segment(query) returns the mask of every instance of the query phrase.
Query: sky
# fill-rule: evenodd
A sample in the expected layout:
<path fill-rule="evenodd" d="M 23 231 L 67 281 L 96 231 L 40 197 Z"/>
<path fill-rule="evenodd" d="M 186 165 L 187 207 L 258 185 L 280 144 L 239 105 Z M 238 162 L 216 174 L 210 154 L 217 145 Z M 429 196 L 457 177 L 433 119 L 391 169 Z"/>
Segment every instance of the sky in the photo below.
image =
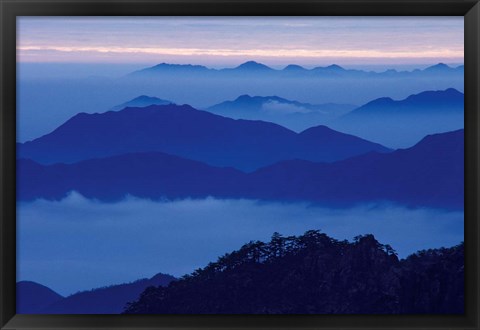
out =
<path fill-rule="evenodd" d="M 446 17 L 19 17 L 17 23 L 17 60 L 22 63 L 113 63 L 124 64 L 189 63 L 206 65 L 210 67 L 231 67 L 249 60 L 255 60 L 276 67 L 293 63 L 309 67 L 334 63 L 344 65 L 398 65 L 443 63 L 463 63 L 464 42 L 464 27 L 463 16 Z"/>

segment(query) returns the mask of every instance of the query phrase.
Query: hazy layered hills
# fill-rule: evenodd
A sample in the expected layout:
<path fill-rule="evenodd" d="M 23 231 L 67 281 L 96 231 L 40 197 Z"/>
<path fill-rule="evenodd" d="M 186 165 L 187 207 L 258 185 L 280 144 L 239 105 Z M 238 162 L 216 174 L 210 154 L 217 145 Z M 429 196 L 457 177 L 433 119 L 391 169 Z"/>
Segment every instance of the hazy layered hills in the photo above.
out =
<path fill-rule="evenodd" d="M 313 127 L 301 133 L 297 133 L 276 124 L 261 121 L 243 120 L 235 120 L 195 109 L 187 105 L 156 105 L 140 108 L 126 108 L 120 111 L 111 111 L 99 114 L 77 114 L 52 132 L 32 141 L 18 145 L 18 158 L 27 158 L 43 164 L 62 163 L 72 163 L 87 159 L 142 152 L 161 152 L 203 162 L 212 166 L 233 167 L 245 171 L 251 171 L 283 160 L 300 159 L 321 162 L 330 162 L 373 151 L 386 152 L 390 150 L 378 144 L 330 129 L 324 126 Z"/>
<path fill-rule="evenodd" d="M 464 94 L 450 87 L 448 90 L 426 91 L 411 95 L 401 100 L 394 100 L 388 97 L 384 97 L 373 100 L 359 107 L 348 104 L 337 104 L 333 103 L 319 104 L 304 103 L 275 96 L 258 96 L 242 95 L 233 100 L 223 102 L 206 108 L 208 112 L 235 119 L 260 120 L 274 123 L 298 132 L 302 131 L 312 126 L 325 125 L 340 131 L 358 136 L 394 148 L 403 148 L 410 147 L 426 135 L 460 129 L 464 127 Z M 133 100 L 115 108 L 121 108 L 129 105 L 143 107 L 148 105 L 150 99 L 150 104 L 161 104 L 164 100 L 142 96 L 140 103 Z"/>
<path fill-rule="evenodd" d="M 149 279 L 142 279 L 134 282 L 99 288 L 88 291 L 82 291 L 66 297 L 62 297 L 50 289 L 35 282 L 21 282 L 17 283 L 17 313 L 24 314 L 34 314 L 38 313 L 45 314 L 118 314 L 122 312 L 127 303 L 137 298 L 142 291 L 151 286 L 166 286 L 172 281 L 176 279 L 172 276 L 160 273 Z"/>
<path fill-rule="evenodd" d="M 402 100 L 396 101 L 387 97 L 374 100 L 352 111 L 342 118 L 362 116 L 393 115 L 397 113 L 415 115 L 425 113 L 429 113 L 433 115 L 446 112 L 451 113 L 463 113 L 464 98 L 464 94 L 452 88 L 441 91 L 425 91 L 421 93 L 412 95 Z"/>
<path fill-rule="evenodd" d="M 464 94 L 450 87 L 450 89 L 435 91 L 427 91 L 410 96 L 402 100 L 394 100 L 387 97 L 376 99 L 338 118 L 330 123 L 331 127 L 395 148 L 409 146 L 428 134 L 443 132 L 464 128 Z"/>
<path fill-rule="evenodd" d="M 334 163 L 319 163 L 302 160 L 283 161 L 248 174 L 231 168 L 214 167 L 203 163 L 162 153 L 138 153 L 83 161 L 73 164 L 42 165 L 30 160 L 19 160 L 17 164 L 18 178 L 17 199 L 22 200 L 32 200 L 37 198 L 58 199 L 65 197 L 69 191 L 76 191 L 87 197 L 107 201 L 121 200 L 127 195 L 156 199 L 204 198 L 210 196 L 221 198 L 244 198 L 277 201 L 309 201 L 332 207 L 349 207 L 357 204 L 382 201 L 397 203 L 410 206 L 423 206 L 453 209 L 463 209 L 464 180 L 463 175 L 464 153 L 464 134 L 463 130 L 428 136 L 411 148 L 387 153 L 373 152 Z M 318 130 L 313 129 L 303 133 L 319 139 Z"/>
<path fill-rule="evenodd" d="M 464 69 L 463 65 L 456 67 L 451 67 L 445 64 L 441 63 L 428 67 L 422 70 L 417 69 L 410 71 L 399 71 L 392 69 L 381 72 L 359 70 L 357 69 L 346 69 L 338 65 L 334 64 L 327 66 L 320 66 L 309 69 L 293 64 L 288 65 L 282 69 L 274 69 L 264 64 L 253 61 L 248 61 L 234 68 L 214 69 L 200 65 L 163 63 L 133 72 L 127 76 L 131 78 L 154 77 L 159 77 L 178 74 L 197 76 L 224 77 L 237 77 L 257 75 L 284 77 L 332 77 L 336 78 L 379 77 L 393 77 L 391 76 L 404 77 L 412 76 L 419 77 L 428 77 L 446 75 L 463 75 Z"/>
<path fill-rule="evenodd" d="M 356 108 L 356 105 L 327 103 L 325 104 L 312 104 L 289 100 L 276 96 L 256 96 L 242 95 L 231 101 L 226 101 L 206 108 L 207 111 L 220 115 L 236 119 L 262 120 L 275 123 L 296 131 L 301 131 L 313 126 L 328 123 L 334 119 Z"/>

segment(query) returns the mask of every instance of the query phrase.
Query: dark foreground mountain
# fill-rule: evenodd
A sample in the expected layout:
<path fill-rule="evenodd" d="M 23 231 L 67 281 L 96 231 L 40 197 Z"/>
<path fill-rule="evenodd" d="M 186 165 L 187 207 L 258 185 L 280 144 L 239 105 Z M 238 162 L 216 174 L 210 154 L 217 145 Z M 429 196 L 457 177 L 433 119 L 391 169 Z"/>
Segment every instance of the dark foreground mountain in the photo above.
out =
<path fill-rule="evenodd" d="M 428 134 L 450 131 L 464 128 L 464 94 L 452 88 L 446 90 L 436 91 L 427 91 L 410 96 L 402 100 L 394 100 L 390 98 L 379 98 L 368 103 L 331 122 L 330 126 L 343 131 L 395 148 L 411 146 L 422 137 Z"/>
<path fill-rule="evenodd" d="M 19 176 L 18 180 L 19 188 L 18 199 L 23 200 L 32 200 L 37 198 L 56 199 L 64 197 L 70 191 L 74 190 L 89 198 L 99 199 L 105 201 L 114 201 L 123 199 L 128 194 L 138 197 L 158 199 L 167 198 L 173 199 L 184 198 L 199 198 L 209 196 L 235 196 L 235 189 L 246 176 L 243 172 L 230 168 L 219 168 L 210 166 L 203 163 L 161 153 L 140 153 L 138 154 L 128 154 L 106 158 L 89 160 L 73 164 L 59 164 L 44 166 L 29 160 L 20 160 L 18 164 Z"/>
<path fill-rule="evenodd" d="M 64 297 L 47 287 L 32 281 L 21 281 L 16 284 L 16 314 L 37 314 L 42 313 L 42 310 L 48 306 L 56 302 L 61 301 Z"/>
<path fill-rule="evenodd" d="M 126 307 L 126 314 L 462 314 L 464 310 L 464 243 L 457 246 L 419 252 L 400 262 L 391 246 L 381 244 L 371 235 L 359 236 L 352 242 L 335 240 L 317 231 L 308 231 L 302 236 L 285 238 L 275 233 L 270 243 L 250 242 L 237 251 L 227 254 L 205 267 L 172 283 L 167 287 L 148 287 L 136 301 Z"/>
<path fill-rule="evenodd" d="M 339 117 L 356 108 L 356 106 L 348 104 L 336 104 L 332 103 L 320 104 L 315 104 L 303 103 L 286 99 L 276 96 L 256 96 L 242 95 L 232 101 L 227 101 L 217 104 L 206 109 L 207 111 L 230 118 L 238 119 L 259 120 L 272 122 L 296 131 L 302 131 L 310 127 L 328 123 L 334 119 Z"/>
<path fill-rule="evenodd" d="M 371 151 L 386 152 L 391 151 L 380 145 L 321 126 L 309 129 L 308 133 L 297 133 L 278 125 L 261 121 L 235 120 L 195 109 L 187 105 L 154 105 L 142 108 L 130 108 L 98 114 L 79 113 L 52 132 L 35 140 L 18 145 L 18 158 L 28 158 L 44 164 L 50 164 L 59 162 L 72 163 L 87 159 L 142 152 L 161 152 L 203 162 L 215 166 L 228 166 L 247 171 L 251 171 L 283 160 L 294 159 L 328 162 L 344 159 Z"/>
<path fill-rule="evenodd" d="M 18 181 L 17 200 L 33 200 L 38 198 L 61 199 L 74 190 L 87 197 L 108 201 L 122 200 L 126 195 L 156 199 L 204 198 L 210 196 L 221 198 L 244 198 L 274 201 L 310 201 L 332 207 L 348 207 L 358 204 L 381 201 L 392 202 L 410 206 L 423 206 L 453 209 L 463 209 L 464 184 L 464 131 L 458 131 L 428 136 L 411 148 L 390 153 L 371 153 L 333 163 L 317 163 L 300 160 L 284 161 L 247 174 L 232 168 L 221 168 L 167 154 L 157 153 L 128 154 L 106 158 L 89 160 L 73 164 L 60 164 L 44 166 L 30 160 L 19 160 L 17 164 Z M 319 131 L 313 130 L 302 133 L 315 135 Z"/>
<path fill-rule="evenodd" d="M 115 285 L 77 293 L 67 297 L 52 304 L 43 310 L 43 314 L 118 314 L 123 311 L 126 303 L 133 300 L 148 287 L 153 286 L 166 286 L 176 279 L 172 276 L 163 274 L 158 274 L 149 279 L 142 279 L 131 283 Z"/>
<path fill-rule="evenodd" d="M 452 132 L 429 135 L 411 148 L 398 150 L 388 154 L 371 153 L 330 164 L 309 162 L 301 160 L 285 161 L 259 170 L 251 174 L 245 190 L 247 197 L 261 196 L 261 198 L 269 200 L 308 200 L 319 201 L 329 206 L 346 206 L 374 201 L 391 201 L 410 206 L 425 206 L 442 208 L 463 209 L 464 203 L 464 129 Z"/>

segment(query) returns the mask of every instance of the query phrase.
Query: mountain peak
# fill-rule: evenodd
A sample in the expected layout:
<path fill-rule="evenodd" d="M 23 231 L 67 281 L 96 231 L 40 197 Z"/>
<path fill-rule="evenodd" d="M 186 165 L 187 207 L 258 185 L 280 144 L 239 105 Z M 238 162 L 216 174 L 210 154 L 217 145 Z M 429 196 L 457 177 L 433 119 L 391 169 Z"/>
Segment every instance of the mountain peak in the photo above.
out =
<path fill-rule="evenodd" d="M 159 64 L 154 66 L 153 68 L 181 68 L 179 67 L 186 68 L 206 68 L 206 67 L 201 65 L 183 64 L 172 64 L 163 62 Z"/>
<path fill-rule="evenodd" d="M 137 97 L 136 97 L 129 102 L 141 102 L 158 101 L 164 101 L 159 98 L 145 95 L 141 95 Z"/>
<path fill-rule="evenodd" d="M 430 149 L 445 150 L 452 150 L 459 147 L 459 146 L 463 146 L 464 134 L 464 129 L 458 129 L 458 130 L 446 132 L 442 133 L 430 134 L 426 136 L 416 144 L 409 149 L 416 150 L 423 150 L 426 148 Z"/>
<path fill-rule="evenodd" d="M 463 93 L 462 93 L 456 89 L 454 88 L 449 88 L 445 90 L 444 93 L 453 94 L 458 94 L 456 95 L 461 94 L 463 97 Z"/>
<path fill-rule="evenodd" d="M 464 94 L 453 88 L 449 88 L 445 90 L 426 91 L 416 94 L 411 95 L 406 98 L 405 101 L 426 102 L 430 103 L 436 100 L 438 102 L 443 104 L 446 102 L 456 101 L 463 100 Z"/>
<path fill-rule="evenodd" d="M 244 94 L 239 96 L 234 100 L 237 101 L 247 101 L 252 99 L 253 97 L 247 94 Z"/>
<path fill-rule="evenodd" d="M 236 69 L 249 70 L 272 70 L 271 68 L 263 64 L 253 61 L 248 61 L 238 66 Z"/>
<path fill-rule="evenodd" d="M 371 105 L 380 106 L 389 105 L 395 102 L 392 98 L 388 97 L 380 97 L 382 98 L 378 98 L 367 103 L 366 106 Z"/>
<path fill-rule="evenodd" d="M 59 294 L 48 287 L 35 282 L 29 281 L 21 281 L 16 283 L 17 303 L 16 307 L 17 313 L 22 314 L 37 314 L 42 313 L 43 309 L 52 304 L 65 298 Z"/>
<path fill-rule="evenodd" d="M 323 133 L 340 133 L 336 131 L 335 131 L 328 127 L 324 125 L 320 125 L 312 127 L 311 127 L 305 130 L 300 133 L 302 135 L 307 135 Z"/>
<path fill-rule="evenodd" d="M 109 110 L 114 111 L 116 111 L 121 110 L 127 108 L 143 108 L 152 105 L 165 105 L 174 104 L 173 102 L 155 97 L 153 97 L 145 95 L 141 95 L 131 100 L 116 106 L 113 107 Z"/>
<path fill-rule="evenodd" d="M 268 96 L 251 96 L 247 94 L 243 94 L 236 98 L 233 102 L 242 103 L 252 103 L 261 104 L 267 102 L 290 103 L 294 102 L 274 95 Z"/>
<path fill-rule="evenodd" d="M 451 67 L 443 63 L 438 63 L 438 64 L 428 67 L 424 70 L 429 71 L 435 71 L 446 70 L 451 69 Z"/>
<path fill-rule="evenodd" d="M 173 64 L 162 62 L 162 63 L 149 67 L 135 71 L 134 71 L 127 75 L 133 77 L 140 77 L 144 75 L 155 75 L 159 73 L 171 74 L 180 71 L 183 73 L 196 73 L 209 72 L 211 69 L 201 65 L 183 64 Z"/>
<path fill-rule="evenodd" d="M 328 66 L 325 68 L 332 70 L 340 70 L 338 71 L 342 70 L 343 72 L 344 68 L 336 64 L 333 64 Z"/>
<path fill-rule="evenodd" d="M 163 62 L 161 63 L 156 65 L 142 70 L 133 72 L 133 74 L 138 73 L 145 73 L 168 72 L 172 72 L 180 70 L 190 72 L 201 72 L 209 70 L 211 70 L 206 67 L 201 65 L 183 64 L 172 64 Z"/>
<path fill-rule="evenodd" d="M 299 65 L 291 64 L 289 65 L 288 65 L 282 70 L 287 71 L 301 71 L 306 70 L 305 68 Z"/>

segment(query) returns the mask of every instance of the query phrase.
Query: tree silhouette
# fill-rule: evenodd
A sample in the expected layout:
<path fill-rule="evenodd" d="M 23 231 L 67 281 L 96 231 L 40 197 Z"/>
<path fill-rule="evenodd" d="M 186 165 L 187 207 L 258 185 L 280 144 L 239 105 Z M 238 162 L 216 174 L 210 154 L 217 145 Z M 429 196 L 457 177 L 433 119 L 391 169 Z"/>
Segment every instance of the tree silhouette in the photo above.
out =
<path fill-rule="evenodd" d="M 272 235 L 270 242 L 251 241 L 237 250 L 219 257 L 217 261 L 209 263 L 205 268 L 196 270 L 191 274 L 171 283 L 167 288 L 147 288 L 138 299 L 126 307 L 126 313 L 143 314 L 157 313 L 164 314 L 259 314 L 306 314 L 332 314 L 463 313 L 463 264 L 463 244 L 450 248 L 420 251 L 403 260 L 399 260 L 395 251 L 390 245 L 380 243 L 370 234 L 356 236 L 352 242 L 336 240 L 317 230 L 309 230 L 304 235 L 285 237 L 278 233 Z"/>

